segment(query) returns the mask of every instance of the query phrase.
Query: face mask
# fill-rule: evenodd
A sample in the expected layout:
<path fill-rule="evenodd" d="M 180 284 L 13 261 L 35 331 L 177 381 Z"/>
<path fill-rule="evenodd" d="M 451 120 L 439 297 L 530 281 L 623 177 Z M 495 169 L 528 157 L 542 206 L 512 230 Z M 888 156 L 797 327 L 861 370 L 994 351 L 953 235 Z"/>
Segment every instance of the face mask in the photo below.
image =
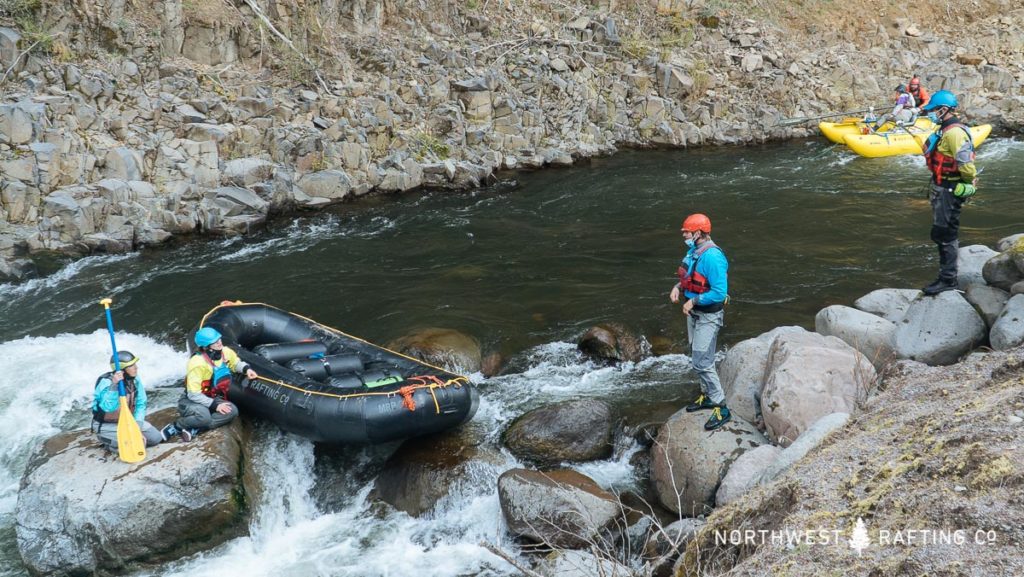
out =
<path fill-rule="evenodd" d="M 685 243 L 688 248 L 690 248 L 694 247 L 695 243 L 694 239 L 690 238 L 692 239 L 685 239 Z"/>
<path fill-rule="evenodd" d="M 927 118 L 931 121 L 936 124 L 939 124 L 939 120 L 938 113 L 933 111 L 927 114 Z"/>
<path fill-rule="evenodd" d="M 221 360 L 222 356 L 222 350 L 208 349 L 208 355 L 212 361 L 217 361 Z"/>

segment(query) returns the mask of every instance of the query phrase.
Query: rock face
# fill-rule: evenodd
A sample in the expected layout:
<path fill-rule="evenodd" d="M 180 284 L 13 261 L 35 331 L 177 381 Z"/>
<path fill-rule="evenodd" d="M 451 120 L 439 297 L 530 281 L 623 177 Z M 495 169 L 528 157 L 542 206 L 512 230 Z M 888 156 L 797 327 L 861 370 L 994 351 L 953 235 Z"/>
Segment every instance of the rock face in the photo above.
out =
<path fill-rule="evenodd" d="M 520 469 L 512 469 L 502 474 L 498 480 L 498 492 L 502 511 L 509 529 L 514 534 L 556 547 L 579 548 L 586 547 L 589 541 L 595 540 L 601 531 L 613 523 L 621 511 L 614 495 L 603 490 L 591 479 L 575 471 L 563 470 L 545 472 Z"/>
<path fill-rule="evenodd" d="M 614 422 L 612 409 L 606 402 L 593 399 L 584 399 L 576 401 L 568 401 L 535 409 L 523 415 L 513 422 L 504 435 L 504 442 L 511 452 L 521 459 L 533 462 L 542 467 L 550 467 L 565 461 L 587 461 L 604 458 L 611 454 Z"/>
<path fill-rule="evenodd" d="M 146 459 L 136 464 L 123 463 L 100 447 L 89 430 L 65 433 L 49 439 L 25 471 L 15 513 L 18 549 L 27 567 L 35 575 L 75 575 L 122 572 L 130 563 L 163 562 L 189 552 L 211 548 L 246 531 L 244 494 L 255 489 L 242 475 L 243 456 L 240 423 L 236 420 L 232 425 L 205 433 L 190 443 L 171 442 L 148 448 Z"/>
<path fill-rule="evenodd" d="M 420 360 L 426 363 L 436 365 L 457 373 L 469 374 L 480 371 L 482 364 L 482 355 L 479 343 L 471 337 L 453 329 L 437 328 L 426 328 L 411 333 L 389 343 L 387 348 Z"/>
<path fill-rule="evenodd" d="M 634 334 L 621 324 L 609 323 L 596 326 L 590 329 L 583 335 L 578 343 L 579 350 L 590 357 L 600 360 L 616 362 L 636 362 L 650 355 L 651 351 L 650 345 L 642 338 Z"/>
<path fill-rule="evenodd" d="M 894 340 L 894 347 L 899 358 L 916 360 L 930 365 L 943 365 L 953 363 L 972 348 L 984 342 L 986 335 L 986 326 L 978 312 L 956 291 L 947 291 L 933 297 L 920 297 L 914 300 L 903 318 L 898 322 Z"/>
<path fill-rule="evenodd" d="M 731 464 L 746 452 L 767 443 L 767 439 L 749 423 L 734 414 L 732 420 L 714 431 L 706 431 L 702 426 L 709 416 L 706 411 L 690 413 L 683 410 L 672 416 L 659 431 L 652 452 L 652 481 L 662 506 L 688 517 L 700 515 L 714 505 L 715 493 Z"/>
<path fill-rule="evenodd" d="M 852 413 L 859 400 L 863 400 L 876 379 L 875 369 L 863 355 L 836 337 L 827 337 L 813 333 L 779 336 L 772 345 L 766 372 L 769 376 L 762 397 L 762 409 L 768 435 L 782 446 L 788 446 L 819 418 L 834 412 Z"/>

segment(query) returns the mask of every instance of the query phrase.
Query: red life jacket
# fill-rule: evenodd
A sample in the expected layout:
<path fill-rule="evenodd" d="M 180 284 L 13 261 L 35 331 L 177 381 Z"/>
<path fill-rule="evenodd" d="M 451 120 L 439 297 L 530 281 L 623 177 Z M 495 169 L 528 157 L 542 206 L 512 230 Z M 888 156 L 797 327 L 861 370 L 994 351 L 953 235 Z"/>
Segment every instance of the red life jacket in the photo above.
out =
<path fill-rule="evenodd" d="M 711 285 L 708 279 L 703 275 L 696 271 L 697 262 L 702 255 L 710 248 L 719 248 L 713 241 L 708 240 L 694 252 L 694 255 L 688 270 L 682 266 L 678 267 L 677 273 L 680 279 L 679 285 L 682 290 L 694 293 L 701 294 L 705 293 L 711 290 Z"/>
<path fill-rule="evenodd" d="M 948 156 L 939 152 L 939 144 L 941 137 L 935 138 L 925 155 L 926 164 L 929 170 L 933 174 L 933 179 L 936 184 L 941 184 L 943 179 L 959 181 L 961 177 L 959 171 L 959 164 L 954 156 Z M 943 135 L 949 130 L 955 127 L 959 127 L 967 133 L 968 141 L 972 143 L 971 160 L 973 161 L 975 157 L 975 153 L 973 149 L 973 140 L 969 130 L 963 123 L 955 122 L 941 128 L 941 135 Z"/>
<path fill-rule="evenodd" d="M 226 359 L 222 358 L 220 366 L 216 365 L 206 352 L 202 351 L 200 354 L 210 366 L 212 372 L 210 378 L 201 382 L 201 392 L 205 395 L 211 398 L 223 397 L 226 401 L 232 378 L 232 373 L 227 363 Z"/>

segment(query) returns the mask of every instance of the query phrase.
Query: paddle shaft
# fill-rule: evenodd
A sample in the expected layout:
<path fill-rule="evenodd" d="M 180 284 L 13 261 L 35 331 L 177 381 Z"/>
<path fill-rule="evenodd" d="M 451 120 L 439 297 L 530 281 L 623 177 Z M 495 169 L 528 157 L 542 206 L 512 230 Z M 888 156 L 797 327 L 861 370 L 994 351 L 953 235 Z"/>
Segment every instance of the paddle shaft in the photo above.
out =
<path fill-rule="evenodd" d="M 869 107 L 861 109 L 827 114 L 819 116 L 809 117 L 803 117 L 784 119 L 780 120 L 776 125 L 783 126 L 797 124 L 804 122 L 840 116 L 865 113 L 870 111 L 878 107 Z"/>

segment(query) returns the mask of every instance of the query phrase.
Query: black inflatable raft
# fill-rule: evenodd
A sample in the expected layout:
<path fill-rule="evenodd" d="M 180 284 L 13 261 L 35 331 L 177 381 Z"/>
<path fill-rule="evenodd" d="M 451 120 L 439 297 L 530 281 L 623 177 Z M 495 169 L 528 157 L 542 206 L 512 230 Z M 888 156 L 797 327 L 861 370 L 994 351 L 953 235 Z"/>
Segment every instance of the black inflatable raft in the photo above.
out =
<path fill-rule="evenodd" d="M 253 380 L 236 377 L 229 391 L 229 400 L 238 405 L 242 414 L 270 420 L 285 430 L 319 442 L 344 443 L 378 443 L 433 433 L 456 427 L 472 418 L 477 406 L 478 394 L 466 378 L 356 338 L 298 315 L 263 304 L 226 302 L 211 310 L 203 319 L 199 327 L 213 327 L 222 334 L 224 344 L 230 347 L 260 375 Z"/>

